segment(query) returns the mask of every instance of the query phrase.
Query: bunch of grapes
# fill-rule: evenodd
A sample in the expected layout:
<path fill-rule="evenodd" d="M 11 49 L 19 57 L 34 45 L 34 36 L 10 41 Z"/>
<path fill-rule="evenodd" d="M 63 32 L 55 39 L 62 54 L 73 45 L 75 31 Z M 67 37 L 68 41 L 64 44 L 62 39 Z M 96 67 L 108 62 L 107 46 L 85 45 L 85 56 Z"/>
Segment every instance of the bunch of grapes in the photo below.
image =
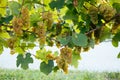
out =
<path fill-rule="evenodd" d="M 46 23 L 47 29 L 50 30 L 52 26 L 53 21 L 53 17 L 51 12 L 47 11 L 49 12 L 44 12 L 42 13 L 42 17 L 43 21 L 47 22 Z"/>
<path fill-rule="evenodd" d="M 89 15 L 91 20 L 93 24 L 97 24 L 98 22 L 98 8 L 94 6 L 91 6 L 89 9 Z"/>
<path fill-rule="evenodd" d="M 108 21 L 115 16 L 116 12 L 116 10 L 111 6 L 106 3 L 102 4 L 99 6 L 99 11 L 102 16 L 103 14 L 103 16 L 106 22 L 107 21 Z"/>
<path fill-rule="evenodd" d="M 16 40 L 16 38 L 12 37 L 13 38 L 9 38 L 7 41 L 7 44 L 10 49 L 14 49 Z"/>
<path fill-rule="evenodd" d="M 36 31 L 36 32 L 38 35 L 38 37 L 40 38 L 39 42 L 40 40 L 40 45 L 44 45 L 46 41 L 46 28 L 43 22 L 38 22 L 37 25 L 38 23 L 38 27 Z"/>
<path fill-rule="evenodd" d="M 30 25 L 30 19 L 29 12 L 28 8 L 24 7 L 22 7 L 21 12 L 21 17 L 23 21 L 23 25 L 24 27 L 22 28 L 27 29 L 28 29 Z"/>
<path fill-rule="evenodd" d="M 120 17 L 116 17 L 115 21 L 112 27 L 112 33 L 118 33 L 116 32 L 120 31 Z"/>
<path fill-rule="evenodd" d="M 13 29 L 13 31 L 18 35 L 16 36 L 21 36 L 23 32 L 22 29 L 23 24 L 23 20 L 19 17 L 17 17 L 15 16 L 12 21 Z"/>
<path fill-rule="evenodd" d="M 61 69 L 66 73 L 68 73 L 68 64 L 63 58 L 59 57 L 56 59 L 57 66 Z"/>
<path fill-rule="evenodd" d="M 63 47 L 65 48 L 60 49 L 60 57 L 65 60 L 68 64 L 70 64 L 72 60 L 72 49 L 67 47 Z"/>

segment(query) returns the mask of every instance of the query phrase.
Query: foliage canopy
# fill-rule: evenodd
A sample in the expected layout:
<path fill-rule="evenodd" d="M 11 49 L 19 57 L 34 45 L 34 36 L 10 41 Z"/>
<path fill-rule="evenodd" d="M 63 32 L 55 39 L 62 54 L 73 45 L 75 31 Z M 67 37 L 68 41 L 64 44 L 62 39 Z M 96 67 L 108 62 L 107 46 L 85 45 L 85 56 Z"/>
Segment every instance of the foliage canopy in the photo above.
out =
<path fill-rule="evenodd" d="M 94 45 L 96 45 L 106 40 L 110 39 L 114 47 L 118 47 L 118 44 L 120 40 L 120 4 L 119 0 L 0 0 L 0 52 L 1 55 L 4 50 L 4 48 L 10 48 L 11 51 L 10 54 L 18 54 L 17 59 L 17 67 L 21 66 L 21 68 L 26 69 L 27 69 L 29 65 L 27 64 L 32 63 L 33 63 L 33 60 L 31 56 L 33 56 L 37 59 L 41 60 L 40 70 L 45 74 L 49 74 L 52 70 L 56 72 L 57 70 L 61 69 L 66 73 L 68 73 L 68 66 L 70 65 L 74 65 L 72 66 L 77 67 L 78 63 L 78 59 L 79 61 L 81 59 L 80 54 L 82 52 L 87 51 L 91 48 L 94 48 Z M 51 46 L 49 47 L 57 46 L 57 48 L 61 50 L 58 52 L 53 52 L 45 49 L 45 46 Z M 37 46 L 38 44 L 39 50 L 35 52 L 37 53 L 34 55 L 28 51 L 32 49 Z M 58 64 L 54 65 L 54 60 Z M 117 57 L 119 58 L 120 53 Z"/>

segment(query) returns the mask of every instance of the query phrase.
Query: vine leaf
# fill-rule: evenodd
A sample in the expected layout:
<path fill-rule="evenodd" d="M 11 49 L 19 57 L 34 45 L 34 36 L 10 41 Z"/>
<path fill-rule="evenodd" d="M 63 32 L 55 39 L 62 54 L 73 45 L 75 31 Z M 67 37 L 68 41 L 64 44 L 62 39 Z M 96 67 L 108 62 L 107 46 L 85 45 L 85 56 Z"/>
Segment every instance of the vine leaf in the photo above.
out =
<path fill-rule="evenodd" d="M 72 65 L 76 68 L 77 68 L 79 63 L 78 60 L 81 60 L 81 57 L 79 53 L 76 53 L 76 51 L 73 51 L 72 60 L 71 66 Z"/>
<path fill-rule="evenodd" d="M 48 63 L 48 60 L 47 55 L 52 53 L 52 52 L 48 50 L 48 51 L 45 49 L 41 49 L 37 51 L 36 52 L 36 58 L 39 59 L 43 60 L 44 62 Z"/>
<path fill-rule="evenodd" d="M 118 58 L 120 58 L 120 51 L 117 57 Z"/>
<path fill-rule="evenodd" d="M 61 9 L 64 5 L 64 1 L 66 0 L 55 0 L 57 1 L 53 0 L 49 5 L 51 8 L 52 9 L 56 8 L 57 9 Z"/>
<path fill-rule="evenodd" d="M 79 46 L 86 47 L 88 43 L 88 39 L 86 35 L 81 33 L 79 34 L 73 33 L 72 38 L 73 43 L 77 46 Z"/>
<path fill-rule="evenodd" d="M 2 54 L 3 50 L 4 50 L 2 45 L 0 45 L 0 54 Z"/>
<path fill-rule="evenodd" d="M 120 32 L 116 33 L 116 34 L 112 39 L 112 44 L 114 47 L 118 47 L 118 44 L 120 40 Z"/>
<path fill-rule="evenodd" d="M 16 64 L 18 68 L 21 64 L 21 68 L 26 69 L 30 68 L 29 67 L 28 64 L 31 63 L 33 63 L 33 60 L 30 53 L 27 53 L 25 56 L 25 57 L 21 54 L 20 53 L 17 57 L 17 63 Z"/>
<path fill-rule="evenodd" d="M 54 66 L 54 64 L 53 60 L 49 60 L 48 63 L 44 62 L 45 61 L 41 62 L 40 67 L 40 71 L 47 75 L 52 72 L 52 70 Z"/>
<path fill-rule="evenodd" d="M 17 2 L 15 1 L 10 1 L 8 5 L 13 15 L 18 15 L 20 12 L 21 5 Z"/>
<path fill-rule="evenodd" d="M 2 31 L 1 33 L 0 31 L 0 37 L 4 39 L 5 37 L 6 39 L 10 38 L 10 36 L 6 31 Z"/>
<path fill-rule="evenodd" d="M 63 46 L 68 44 L 71 38 L 71 36 L 68 36 L 63 38 L 61 37 L 57 37 L 57 39 Z"/>

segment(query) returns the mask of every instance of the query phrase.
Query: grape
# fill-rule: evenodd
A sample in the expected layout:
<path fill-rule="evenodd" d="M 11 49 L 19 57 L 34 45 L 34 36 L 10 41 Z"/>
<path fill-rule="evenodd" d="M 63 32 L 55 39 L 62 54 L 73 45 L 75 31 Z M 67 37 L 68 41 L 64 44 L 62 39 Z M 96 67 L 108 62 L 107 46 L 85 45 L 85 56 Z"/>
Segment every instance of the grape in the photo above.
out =
<path fill-rule="evenodd" d="M 60 54 L 61 58 L 62 58 L 67 61 L 68 64 L 70 64 L 72 60 L 72 49 L 67 47 L 63 47 L 65 48 L 60 49 Z"/>
<path fill-rule="evenodd" d="M 65 73 L 68 73 L 68 64 L 65 60 L 60 57 L 59 56 L 56 60 L 57 66 L 62 69 Z"/>
<path fill-rule="evenodd" d="M 114 15 L 115 17 L 116 11 L 112 6 L 111 6 L 106 3 L 102 4 L 99 6 L 99 11 L 102 16 L 103 14 L 104 19 L 106 20 L 104 21 L 109 21 Z"/>
<path fill-rule="evenodd" d="M 48 60 L 55 60 L 55 58 L 53 54 L 49 54 L 46 56 Z"/>
<path fill-rule="evenodd" d="M 12 21 L 13 29 L 13 30 L 18 36 L 22 35 L 23 31 L 22 30 L 23 22 L 21 18 L 15 16 Z"/>
<path fill-rule="evenodd" d="M 53 17 L 51 12 L 47 11 L 49 12 L 44 12 L 42 13 L 42 17 L 43 21 L 47 22 L 46 23 L 47 29 L 50 30 L 52 26 L 53 20 L 53 18 L 51 17 Z"/>
<path fill-rule="evenodd" d="M 38 25 L 37 31 L 38 37 L 40 38 L 39 42 L 40 40 L 40 45 L 44 45 L 46 41 L 46 29 L 43 22 L 39 22 L 37 23 Z"/>
<path fill-rule="evenodd" d="M 89 12 L 90 18 L 93 24 L 97 24 L 98 22 L 98 8 L 94 6 L 92 6 L 89 8 Z"/>
<path fill-rule="evenodd" d="M 30 25 L 30 19 L 29 12 L 28 8 L 24 7 L 22 7 L 21 12 L 21 17 L 23 21 L 24 29 L 28 29 Z"/>
<path fill-rule="evenodd" d="M 13 48 L 10 52 L 11 55 L 15 54 L 15 50 Z"/>
<path fill-rule="evenodd" d="M 15 47 L 16 38 L 9 38 L 7 41 L 8 46 L 11 50 L 12 49 Z"/>

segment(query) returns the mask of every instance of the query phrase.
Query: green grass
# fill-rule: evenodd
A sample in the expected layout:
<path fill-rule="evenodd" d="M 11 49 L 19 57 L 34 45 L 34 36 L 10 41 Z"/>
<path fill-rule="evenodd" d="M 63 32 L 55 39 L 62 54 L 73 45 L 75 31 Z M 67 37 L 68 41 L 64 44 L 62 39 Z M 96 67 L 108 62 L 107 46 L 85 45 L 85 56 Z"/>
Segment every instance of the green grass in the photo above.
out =
<path fill-rule="evenodd" d="M 56 73 L 54 73 L 54 72 L 46 76 L 46 75 L 42 73 L 38 70 L 12 70 L 4 69 L 0 69 L 0 80 L 120 80 L 120 73 L 118 72 L 109 72 L 111 73 L 107 72 L 96 72 L 80 71 L 71 71 L 67 74 L 62 73 L 64 72 L 59 71 Z"/>

